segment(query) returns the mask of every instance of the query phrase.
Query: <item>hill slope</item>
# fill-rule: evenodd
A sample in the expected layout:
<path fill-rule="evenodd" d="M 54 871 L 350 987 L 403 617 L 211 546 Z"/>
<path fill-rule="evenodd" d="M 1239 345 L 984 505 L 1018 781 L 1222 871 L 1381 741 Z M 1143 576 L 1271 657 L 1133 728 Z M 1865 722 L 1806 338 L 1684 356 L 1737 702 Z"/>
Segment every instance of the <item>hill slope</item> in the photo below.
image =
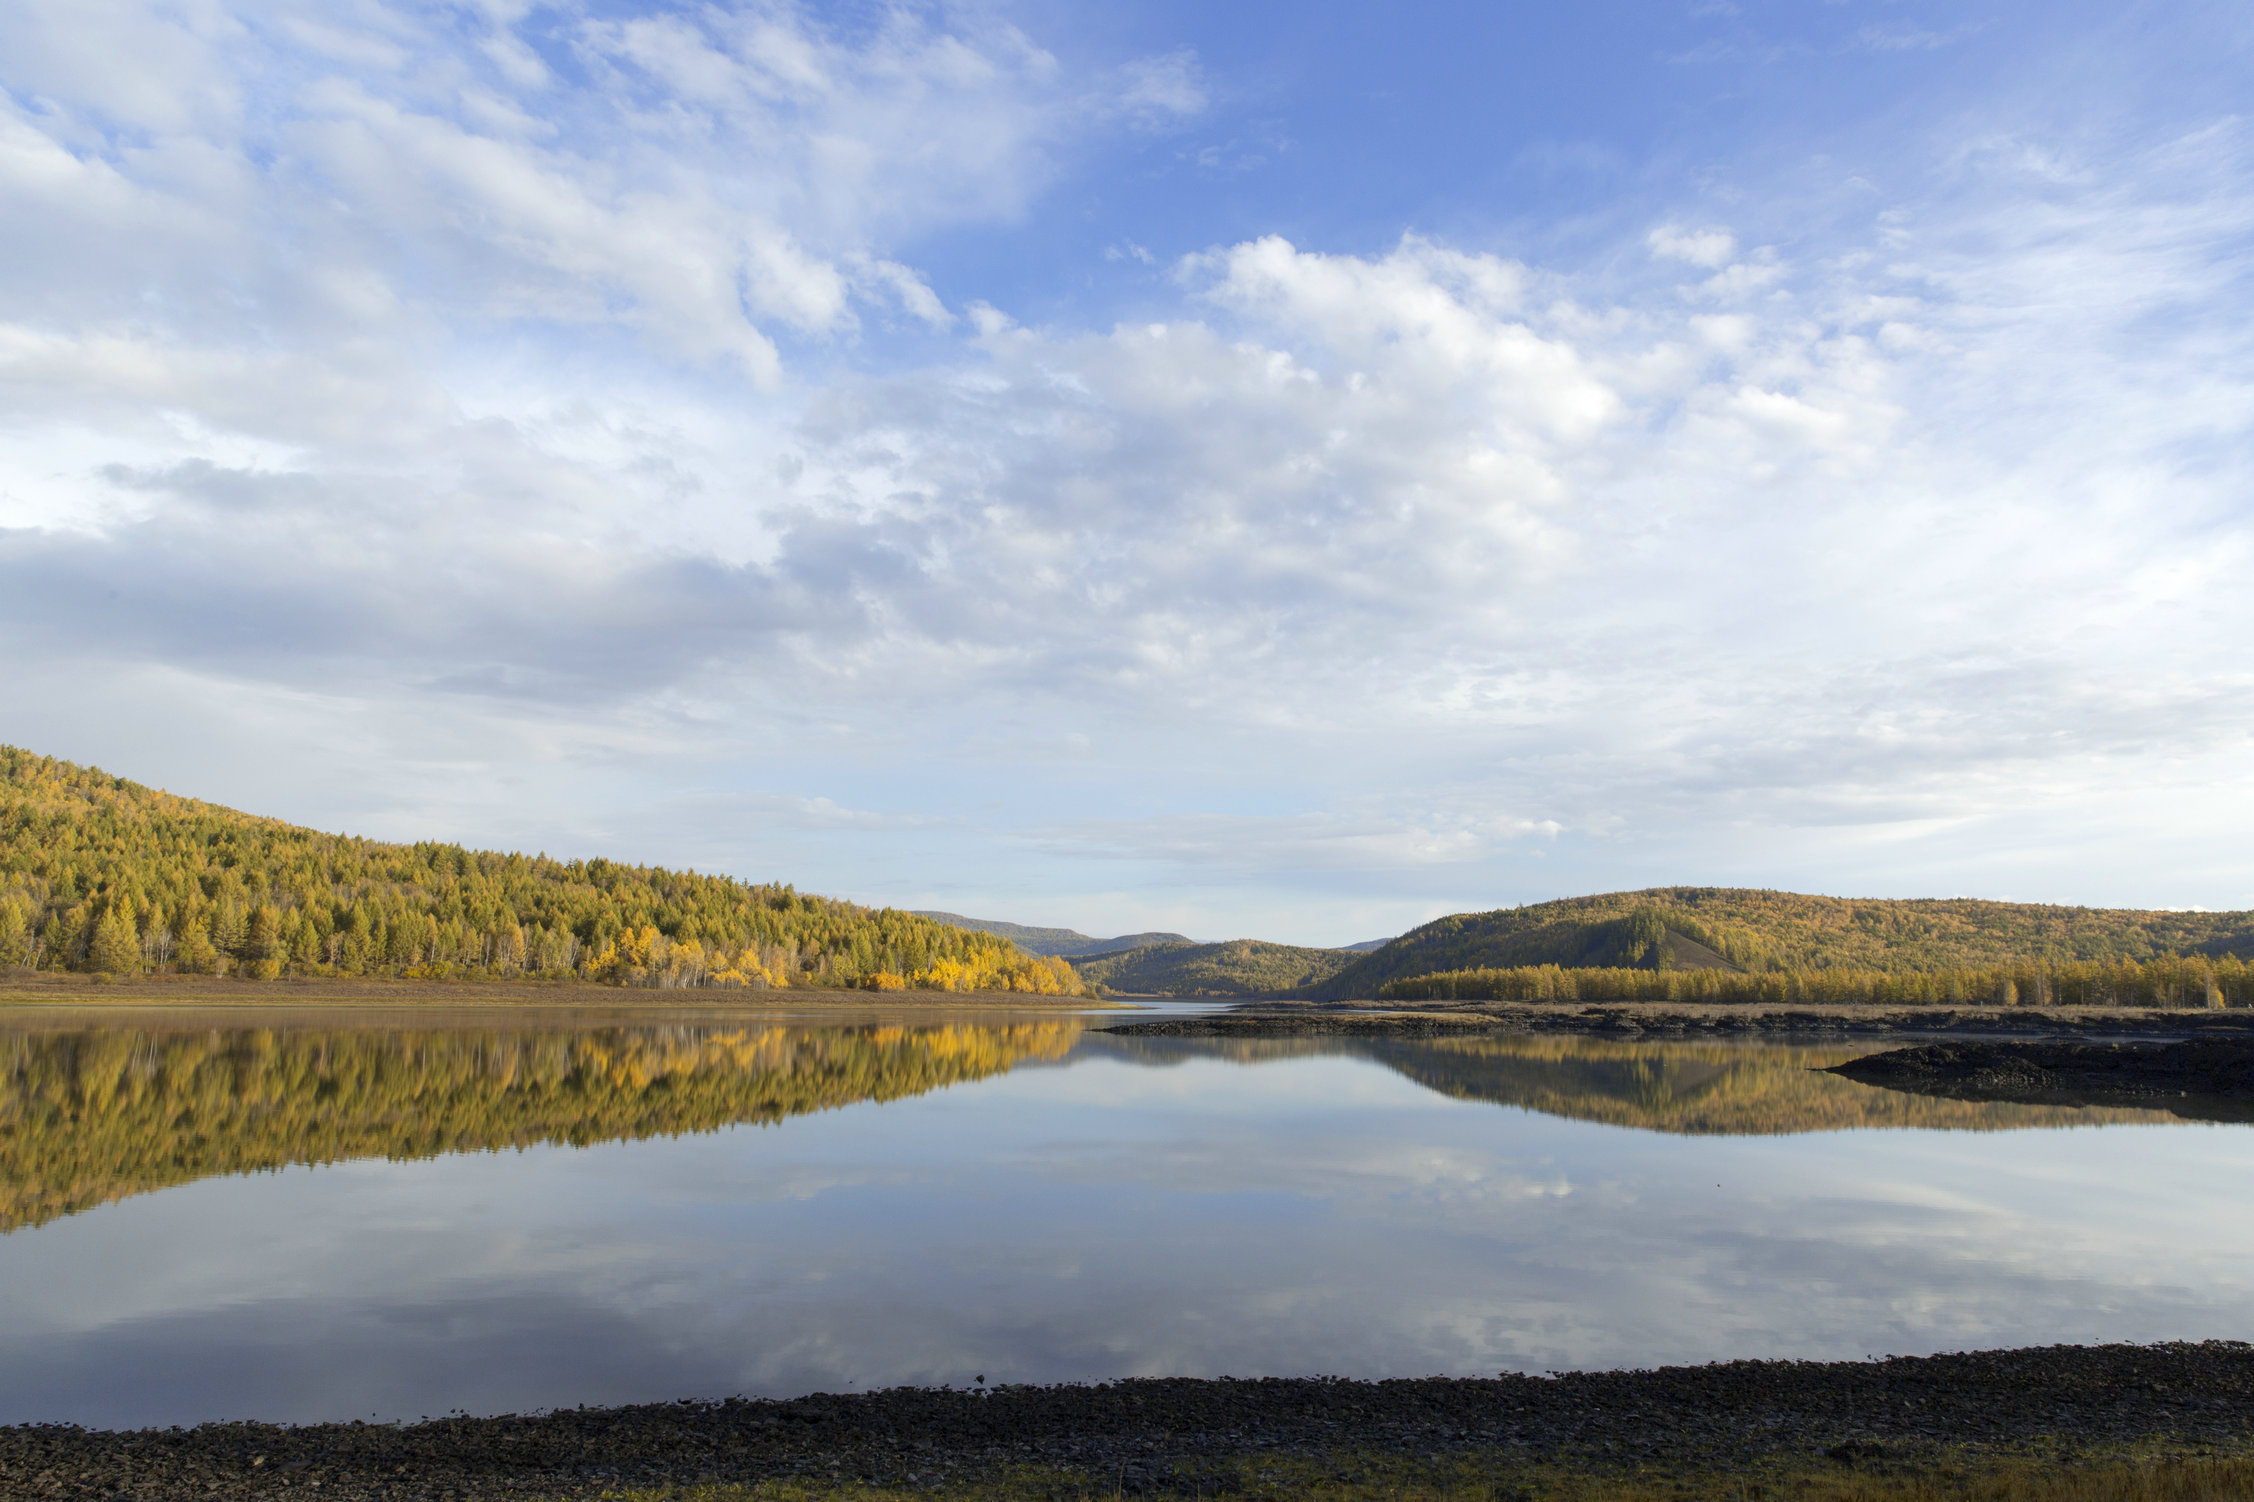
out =
<path fill-rule="evenodd" d="M 1356 957 L 1348 951 L 1295 947 L 1250 939 L 1214 944 L 1171 944 L 1076 958 L 1075 969 L 1084 980 L 1116 992 L 1150 995 L 1281 995 L 1321 983 Z"/>
<path fill-rule="evenodd" d="M 1159 944 L 1186 944 L 1194 942 L 1183 935 L 1169 932 L 1148 932 L 1107 939 L 1095 938 L 1070 929 L 1027 926 L 999 920 L 982 920 L 934 910 L 913 910 L 914 915 L 959 927 L 1004 937 L 1021 949 L 1035 955 L 1067 957 L 1127 950 Z"/>
<path fill-rule="evenodd" d="M 0 746 L 0 965 L 122 973 L 173 970 L 270 978 L 279 974 L 474 977 L 553 975 L 647 986 L 839 986 L 1077 992 L 1080 983 L 1064 961 L 1025 956 L 1003 939 L 918 917 L 795 893 L 792 888 L 597 860 L 567 862 L 432 843 L 396 844 L 331 835 L 152 790 L 93 769 Z"/>
<path fill-rule="evenodd" d="M 1484 913 L 1451 915 L 1411 931 L 1315 986 L 1312 993 L 1325 999 L 1372 997 L 1387 982 L 1438 972 L 1551 964 L 1569 967 L 1625 967 L 1669 962 L 1689 969 L 1680 940 L 1687 940 L 1748 971 L 1844 969 L 1920 973 L 2025 962 L 2144 960 L 2178 954 L 2254 954 L 2254 912 L 2210 913 L 2097 909 L 1957 899 L 1845 899 L 1748 889 L 1677 887 L 1582 897 Z"/>

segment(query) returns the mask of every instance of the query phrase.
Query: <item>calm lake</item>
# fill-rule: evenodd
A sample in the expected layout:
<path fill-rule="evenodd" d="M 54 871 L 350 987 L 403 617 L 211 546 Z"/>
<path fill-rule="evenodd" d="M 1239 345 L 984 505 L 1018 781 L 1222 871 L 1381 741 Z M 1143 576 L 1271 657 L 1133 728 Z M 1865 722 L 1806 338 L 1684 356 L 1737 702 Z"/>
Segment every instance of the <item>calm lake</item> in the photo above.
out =
<path fill-rule="evenodd" d="M 1884 1045 L 1654 1043 L 1572 1038 L 1262 1041 L 1127 1038 L 1094 1031 L 1121 1013 L 810 1018 L 717 1013 L 591 1023 L 493 1012 L 359 1026 L 312 1019 L 26 1011 L 0 1018 L 0 1418 L 133 1426 L 217 1419 L 381 1419 L 923 1383 L 1040 1382 L 1147 1374 L 1474 1374 L 1786 1356 L 1832 1358 L 2059 1342 L 2254 1337 L 2254 1130 L 2138 1112 L 1972 1105 L 1891 1093 L 1811 1071 Z"/>

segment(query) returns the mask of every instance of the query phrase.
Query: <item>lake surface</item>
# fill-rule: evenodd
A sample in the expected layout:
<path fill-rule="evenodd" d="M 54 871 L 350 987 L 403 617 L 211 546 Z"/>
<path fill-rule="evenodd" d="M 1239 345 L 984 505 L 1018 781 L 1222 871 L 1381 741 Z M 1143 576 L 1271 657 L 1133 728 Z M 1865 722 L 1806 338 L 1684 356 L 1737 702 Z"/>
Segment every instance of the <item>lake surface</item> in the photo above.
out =
<path fill-rule="evenodd" d="M 1842 1358 L 2067 1341 L 2254 1337 L 2254 1129 L 2137 1113 L 1926 1101 L 1811 1071 L 1875 1046 L 1627 1043 L 1581 1038 L 1278 1041 L 1134 1039 L 1093 1031 L 1119 1014 L 810 1019 L 716 1014 L 601 1025 L 500 1013 L 374 1025 L 25 1011 L 0 1025 L 0 1419 L 139 1426 L 216 1419 L 373 1419 L 923 1383 L 1036 1382 L 1152 1374 L 1473 1374 L 1777 1357 Z"/>

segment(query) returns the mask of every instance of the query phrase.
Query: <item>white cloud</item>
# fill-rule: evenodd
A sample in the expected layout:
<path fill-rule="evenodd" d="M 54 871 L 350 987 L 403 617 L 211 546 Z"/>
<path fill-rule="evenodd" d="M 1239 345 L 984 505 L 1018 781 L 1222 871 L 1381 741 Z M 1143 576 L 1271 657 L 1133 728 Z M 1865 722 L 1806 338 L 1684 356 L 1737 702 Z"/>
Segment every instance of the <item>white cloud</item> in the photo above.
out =
<path fill-rule="evenodd" d="M 1196 53 L 1185 49 L 1161 57 L 1137 60 L 1123 68 L 1124 85 L 1118 92 L 1119 107 L 1141 126 L 1163 128 L 1198 115 L 1207 108 L 1208 99 Z"/>
<path fill-rule="evenodd" d="M 1973 26 L 1958 26 L 1942 33 L 1908 23 L 1866 25 L 1858 29 L 1851 44 L 1855 49 L 1882 53 L 1896 52 L 1932 51 L 1953 45 L 1965 39 L 1980 28 Z"/>
<path fill-rule="evenodd" d="M 1662 225 L 1648 233 L 1646 244 L 1655 256 L 1682 261 L 1709 270 L 1718 270 L 1725 266 L 1736 253 L 1736 239 L 1728 230 L 1720 228 L 1688 229 L 1672 225 Z"/>
<path fill-rule="evenodd" d="M 466 17 L 403 3 L 329 12 L 278 0 L 229 6 L 114 5 L 100 26 L 82 8 L 34 0 L 0 20 L 0 183 L 18 227 L 1 290 L 15 306 L 71 307 L 183 338 L 301 350 L 308 366 L 332 359 L 342 338 L 397 336 L 402 312 L 428 335 L 468 336 L 515 326 L 625 327 L 674 357 L 727 363 L 771 386 L 782 378 L 778 339 L 851 334 L 863 305 L 896 306 L 923 324 L 944 328 L 949 315 L 923 278 L 885 248 L 938 227 L 1013 216 L 1052 174 L 1058 149 L 1120 115 L 1193 109 L 1194 60 L 1176 55 L 1133 65 L 1106 88 L 1072 87 L 1051 58 L 1014 29 L 898 7 L 864 36 L 836 34 L 788 3 L 556 25 L 509 6 Z M 526 38 L 563 48 L 577 67 L 569 84 L 539 59 Z"/>
<path fill-rule="evenodd" d="M 2242 828 L 2254 807 L 2162 777 L 2169 757 L 2222 758 L 2254 735 L 2234 644 L 2247 636 L 2249 357 L 2230 282 L 2254 225 L 2241 132 L 2227 125 L 2119 161 L 2001 134 L 1943 160 L 1924 187 L 1828 239 L 1666 222 L 1598 269 L 1533 265 L 1418 235 L 1357 255 L 1257 235 L 1180 261 L 1135 322 L 1053 326 L 935 286 L 908 249 L 922 233 L 1021 212 L 1073 131 L 1153 127 L 1205 107 L 1187 55 L 1078 80 L 1021 34 L 907 9 L 845 36 L 784 5 L 581 22 L 534 36 L 522 11 L 355 10 L 358 42 L 301 30 L 336 18 L 279 5 L 137 14 L 120 66 L 151 73 L 130 95 L 89 80 L 77 30 L 35 5 L 0 23 L 0 190 L 22 235 L 0 280 L 0 623 L 15 655 L 90 697 L 163 675 L 168 696 L 250 705 L 330 756 L 372 720 L 398 725 L 391 764 L 456 768 L 481 741 L 574 764 L 534 793 L 464 796 L 454 812 L 583 803 L 597 766 L 638 787 L 683 759 L 773 781 L 728 791 L 740 826 L 898 834 L 904 806 L 991 852 L 1268 886 L 1374 882 L 1414 905 L 1535 858 L 1667 880 L 1703 850 L 1837 849 L 1911 827 L 1926 845 L 2147 783 Z M 853 366 L 853 339 L 900 320 L 948 341 L 920 363 Z M 66 724 L 30 707 L 9 739 Z"/>

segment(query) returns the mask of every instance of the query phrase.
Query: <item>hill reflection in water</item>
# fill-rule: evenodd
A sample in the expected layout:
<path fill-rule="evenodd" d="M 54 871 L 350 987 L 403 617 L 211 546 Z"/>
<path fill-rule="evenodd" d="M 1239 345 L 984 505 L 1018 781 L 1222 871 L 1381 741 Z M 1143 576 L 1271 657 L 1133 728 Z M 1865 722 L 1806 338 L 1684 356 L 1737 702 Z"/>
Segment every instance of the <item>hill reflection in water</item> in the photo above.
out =
<path fill-rule="evenodd" d="M 0 1231 L 36 1224 L 124 1197 L 215 1175 L 363 1158 L 415 1159 L 447 1153 L 680 1135 L 919 1094 L 1066 1054 L 1081 1028 L 1069 1019 L 1018 1024 L 833 1028 L 672 1026 L 557 1030 L 215 1029 L 181 1033 L 119 1028 L 0 1034 Z"/>
<path fill-rule="evenodd" d="M 1202 1057 L 1246 1064 L 1327 1056 L 1365 1058 L 1445 1096 L 1678 1135 L 1768 1135 L 1864 1128 L 2005 1129 L 2173 1121 L 2165 1112 L 1969 1103 L 1880 1090 L 1819 1071 L 1871 1050 L 1870 1046 L 1626 1042 L 1580 1037 L 1255 1040 L 1127 1038 L 1090 1032 L 1070 1018 L 1035 1022 L 843 1027 L 767 1025 L 511 1029 L 223 1028 L 179 1032 L 110 1027 L 0 1034 L 0 1232 L 33 1225 L 122 1198 L 210 1176 L 365 1158 L 414 1159 L 449 1153 L 675 1136 L 908 1097 L 993 1076 L 1024 1063 L 1097 1055 L 1160 1066 Z"/>
<path fill-rule="evenodd" d="M 1793 1044 L 1614 1040 L 1584 1036 L 1536 1035 L 1418 1039 L 1173 1039 L 1099 1035 L 1106 1050 L 1153 1065 L 1214 1056 L 1247 1064 L 1326 1055 L 1368 1058 L 1439 1094 L 1605 1124 L 1689 1135 L 1775 1135 L 1859 1129 L 2007 1130 L 2177 1121 L 2159 1110 L 2061 1107 L 1945 1100 L 1863 1085 L 1822 1071 L 1893 1044 Z"/>

